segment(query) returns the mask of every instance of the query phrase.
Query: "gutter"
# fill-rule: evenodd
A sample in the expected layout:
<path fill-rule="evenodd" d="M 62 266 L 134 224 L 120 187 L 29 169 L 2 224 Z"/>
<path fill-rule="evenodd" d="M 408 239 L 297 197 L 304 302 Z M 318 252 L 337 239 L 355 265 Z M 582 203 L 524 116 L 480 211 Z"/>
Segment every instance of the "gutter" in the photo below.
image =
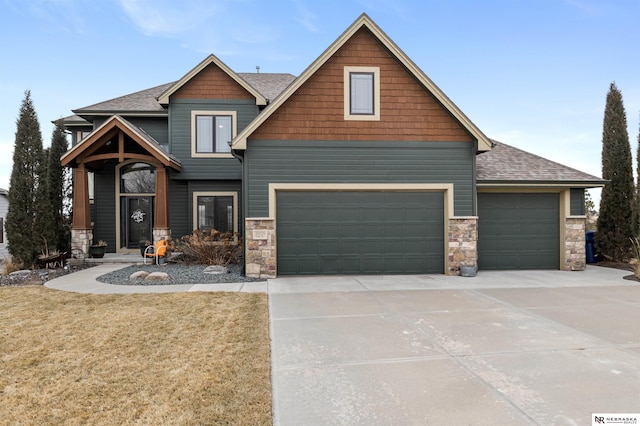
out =
<path fill-rule="evenodd" d="M 243 213 L 242 218 L 243 220 L 245 215 L 246 210 L 245 193 L 246 193 L 244 185 L 245 184 L 244 171 L 244 157 L 238 154 L 232 147 L 232 141 L 229 141 L 230 151 L 233 157 L 237 159 L 241 164 L 241 178 L 242 200 L 242 209 Z M 242 243 L 244 251 L 242 255 L 241 274 L 246 277 L 246 234 L 246 230 L 243 223 L 243 229 L 245 232 L 242 233 Z"/>

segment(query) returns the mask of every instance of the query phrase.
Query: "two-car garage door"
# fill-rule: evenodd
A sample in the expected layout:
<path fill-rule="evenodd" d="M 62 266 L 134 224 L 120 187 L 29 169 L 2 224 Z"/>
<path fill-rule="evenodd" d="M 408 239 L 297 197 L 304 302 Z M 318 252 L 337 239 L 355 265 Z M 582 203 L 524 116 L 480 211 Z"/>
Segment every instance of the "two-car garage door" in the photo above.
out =
<path fill-rule="evenodd" d="M 444 194 L 440 192 L 362 191 L 278 191 L 276 196 L 277 206 L 277 258 L 279 275 L 327 274 L 395 274 L 444 273 Z"/>

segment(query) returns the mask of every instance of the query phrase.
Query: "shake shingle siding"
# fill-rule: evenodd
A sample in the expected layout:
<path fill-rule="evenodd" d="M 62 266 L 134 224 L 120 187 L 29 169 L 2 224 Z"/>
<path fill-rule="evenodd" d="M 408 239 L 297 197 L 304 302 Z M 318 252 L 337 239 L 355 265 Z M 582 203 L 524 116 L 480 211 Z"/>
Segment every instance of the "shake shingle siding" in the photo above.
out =
<path fill-rule="evenodd" d="M 340 141 L 251 141 L 245 157 L 248 182 L 247 217 L 268 217 L 268 184 L 272 182 L 283 183 L 454 183 L 454 201 L 455 215 L 473 215 L 473 183 L 472 174 L 475 151 L 472 144 L 465 142 L 426 142 L 372 141 L 368 142 Z"/>

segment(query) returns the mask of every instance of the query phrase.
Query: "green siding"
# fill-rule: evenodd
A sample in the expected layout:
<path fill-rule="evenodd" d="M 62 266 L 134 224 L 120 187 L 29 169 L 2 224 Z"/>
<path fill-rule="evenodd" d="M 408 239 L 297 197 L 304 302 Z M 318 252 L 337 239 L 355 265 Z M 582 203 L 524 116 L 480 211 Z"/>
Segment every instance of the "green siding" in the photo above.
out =
<path fill-rule="evenodd" d="M 340 274 L 379 274 L 442 273 L 444 266 L 444 193 L 361 191 L 342 191 L 294 192 L 284 191 L 277 194 L 277 244 L 278 275 Z"/>
<path fill-rule="evenodd" d="M 584 189 L 580 188 L 572 188 L 570 191 L 570 214 L 574 216 L 578 216 L 585 215 L 585 210 L 584 195 L 585 197 Z"/>
<path fill-rule="evenodd" d="M 192 233 L 191 220 L 189 216 L 189 203 L 188 182 L 184 181 L 177 181 L 170 179 L 169 182 L 169 220 L 172 236 L 175 241 L 182 236 Z"/>
<path fill-rule="evenodd" d="M 479 270 L 544 269 L 559 269 L 559 195 L 555 193 L 534 193 L 528 194 L 506 193 L 478 193 L 479 224 L 478 229 L 478 256 Z"/>
<path fill-rule="evenodd" d="M 108 243 L 107 252 L 115 252 L 117 246 L 116 241 L 116 227 L 115 218 L 116 210 L 114 181 L 115 183 L 115 170 L 112 164 L 95 173 L 94 182 L 94 204 L 93 208 L 95 216 L 92 219 L 94 223 L 93 230 L 93 235 L 94 241 L 104 240 Z"/>
<path fill-rule="evenodd" d="M 170 138 L 170 152 L 180 160 L 183 167 L 182 172 L 174 177 L 174 179 L 188 180 L 195 179 L 209 180 L 214 179 L 241 179 L 242 168 L 240 162 L 234 158 L 191 158 L 191 110 L 237 111 L 237 126 L 236 133 L 243 129 L 258 115 L 258 108 L 253 101 L 192 100 L 178 99 L 172 101 L 169 108 L 170 123 L 169 128 Z"/>
<path fill-rule="evenodd" d="M 250 141 L 245 156 L 247 199 L 248 204 L 247 213 L 249 217 L 268 217 L 268 184 L 272 182 L 285 183 L 454 183 L 454 206 L 456 215 L 472 215 L 474 211 L 473 175 L 475 156 L 474 144 L 463 142 L 407 142 L 391 141 L 387 142 L 319 141 L 262 141 Z"/>
<path fill-rule="evenodd" d="M 168 146 L 168 121 L 167 117 L 156 118 L 142 117 L 124 117 L 134 125 L 142 129 L 161 145 Z"/>

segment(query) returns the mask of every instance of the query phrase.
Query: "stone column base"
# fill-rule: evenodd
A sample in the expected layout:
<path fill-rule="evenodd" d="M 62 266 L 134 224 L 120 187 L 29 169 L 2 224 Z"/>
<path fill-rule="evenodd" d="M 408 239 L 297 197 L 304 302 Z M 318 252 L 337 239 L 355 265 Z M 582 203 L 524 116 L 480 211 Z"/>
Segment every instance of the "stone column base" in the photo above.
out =
<path fill-rule="evenodd" d="M 444 272 L 448 275 L 460 275 L 460 266 L 470 266 L 477 270 L 478 262 L 477 242 L 478 238 L 478 231 L 477 229 L 478 217 L 455 217 L 449 219 L 448 232 L 448 269 Z"/>
<path fill-rule="evenodd" d="M 277 272 L 276 241 L 275 228 L 275 220 L 270 218 L 246 218 L 245 223 L 246 240 L 245 255 L 246 277 L 267 279 L 272 278 L 276 278 Z"/>
<path fill-rule="evenodd" d="M 93 239 L 93 234 L 92 229 L 71 229 L 71 254 L 73 258 L 80 259 L 84 259 L 89 257 L 89 248 Z"/>
<path fill-rule="evenodd" d="M 153 244 L 154 244 L 163 239 L 165 239 L 165 240 L 171 236 L 171 229 L 169 228 L 154 228 L 152 232 L 153 232 Z"/>
<path fill-rule="evenodd" d="M 577 216 L 575 217 L 566 217 L 564 225 L 565 236 L 564 245 L 564 262 L 563 269 L 569 271 L 582 271 L 586 269 L 586 218 Z"/>

